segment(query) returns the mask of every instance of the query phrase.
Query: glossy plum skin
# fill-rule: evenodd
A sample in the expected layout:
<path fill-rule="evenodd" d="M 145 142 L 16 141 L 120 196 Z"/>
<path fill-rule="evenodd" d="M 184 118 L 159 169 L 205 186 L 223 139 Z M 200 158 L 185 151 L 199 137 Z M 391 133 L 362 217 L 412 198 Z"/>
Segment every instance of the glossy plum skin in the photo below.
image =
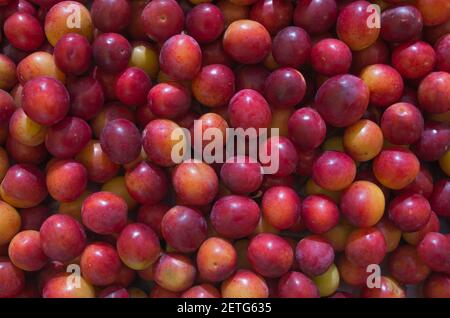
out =
<path fill-rule="evenodd" d="M 46 187 L 44 174 L 39 169 L 32 165 L 26 164 L 17 164 L 10 167 L 2 181 L 0 187 L 0 193 L 3 200 L 15 207 L 20 208 L 27 208 L 35 206 L 42 202 L 46 198 L 48 193 Z"/>
<path fill-rule="evenodd" d="M 381 151 L 381 153 L 374 159 L 372 169 L 373 167 L 373 172 L 377 180 L 384 186 L 391 189 L 399 190 L 405 187 L 415 179 L 420 170 L 420 164 L 416 156 L 410 151 L 401 147 L 391 147 Z"/>
<path fill-rule="evenodd" d="M 260 276 L 251 271 L 247 270 L 239 270 L 229 278 L 222 283 L 221 288 L 221 293 L 223 298 L 267 298 L 269 295 L 269 290 L 266 281 Z"/>
<path fill-rule="evenodd" d="M 90 14 L 86 7 L 77 1 L 62 1 L 52 6 L 45 16 L 44 28 L 46 37 L 50 44 L 54 46 L 62 36 L 68 33 L 77 33 L 86 37 L 90 42 L 93 37 L 93 30 L 94 28 Z M 79 24 L 71 23 L 66 23 L 72 19 L 71 15 L 75 9 L 80 13 L 79 18 Z"/>
<path fill-rule="evenodd" d="M 35 7 L 29 2 L 25 0 L 14 0 L 16 1 L 8 0 L 5 0 L 1 1 L 3 7 L 4 13 L 4 17 L 6 18 L 12 15 L 13 13 L 18 12 L 23 13 L 27 13 L 33 16 L 37 16 L 37 11 Z"/>
<path fill-rule="evenodd" d="M 431 208 L 428 200 L 419 194 L 404 194 L 397 197 L 391 201 L 388 210 L 390 220 L 401 230 L 405 232 L 414 232 L 423 228 L 429 220 L 431 215 Z"/>
<path fill-rule="evenodd" d="M 101 298 L 129 298 L 129 294 L 127 290 L 119 285 L 113 285 L 104 289 L 99 293 L 98 297 Z"/>
<path fill-rule="evenodd" d="M 53 52 L 56 65 L 62 71 L 67 74 L 80 75 L 86 72 L 90 66 L 92 55 L 92 50 L 89 42 L 87 38 L 76 33 L 68 33 L 61 38 L 56 44 Z"/>
<path fill-rule="evenodd" d="M 414 152 L 418 158 L 424 161 L 432 161 L 439 160 L 445 153 L 449 149 L 450 145 L 450 126 L 445 123 L 429 121 L 424 124 L 424 129 L 420 138 L 411 146 Z"/>
<path fill-rule="evenodd" d="M 100 84 L 103 90 L 106 101 L 112 101 L 117 99 L 115 92 L 115 87 L 114 83 L 116 82 L 119 75 L 121 71 L 125 69 L 125 66 L 118 71 L 114 72 L 107 71 L 97 65 L 94 69 L 92 74 L 93 78 L 97 80 Z"/>
<path fill-rule="evenodd" d="M 46 180 L 47 188 L 50 195 L 57 201 L 66 202 L 72 201 L 78 198 L 86 189 L 88 179 L 86 167 L 73 160 L 62 160 L 60 161 L 56 161 L 47 169 Z"/>
<path fill-rule="evenodd" d="M 210 43 L 204 44 L 201 46 L 202 52 L 202 64 L 203 66 L 211 64 L 222 64 L 232 67 L 235 63 L 231 58 L 225 51 L 223 47 L 222 41 L 219 39 Z"/>
<path fill-rule="evenodd" d="M 445 178 L 436 182 L 434 185 L 433 191 L 430 198 L 430 203 L 433 210 L 435 212 L 439 215 L 446 217 L 450 216 L 450 211 L 448 210 L 450 187 L 450 179 L 445 179 Z"/>
<path fill-rule="evenodd" d="M 147 100 L 147 95 L 152 85 L 151 80 L 145 71 L 137 67 L 130 67 L 123 71 L 117 79 L 115 86 L 115 92 L 118 99 L 123 103 L 128 106 L 137 106 L 144 105 Z"/>
<path fill-rule="evenodd" d="M 424 296 L 428 298 L 446 298 L 450 297 L 450 275 L 441 273 L 432 273 L 428 278 L 425 283 L 423 287 Z"/>
<path fill-rule="evenodd" d="M 384 10 L 381 15 L 381 28 L 380 35 L 385 41 L 392 42 L 405 42 L 417 38 L 421 33 L 423 26 L 422 15 L 418 9 L 411 5 L 400 5 Z"/>
<path fill-rule="evenodd" d="M 294 179 L 292 175 L 291 175 L 287 177 L 277 177 L 269 175 L 266 175 L 263 180 L 263 183 L 260 190 L 264 191 L 268 189 L 273 186 L 287 186 L 293 188 L 294 186 Z"/>
<path fill-rule="evenodd" d="M 271 41 L 270 34 L 263 25 L 258 22 L 250 20 L 237 20 L 230 24 L 225 31 L 223 38 L 223 46 L 226 53 L 230 55 L 235 61 L 246 64 L 256 64 L 262 61 L 269 53 L 271 46 Z"/>
<path fill-rule="evenodd" d="M 380 288 L 369 288 L 366 286 L 364 286 L 361 292 L 361 298 L 405 298 L 406 296 L 405 292 L 402 288 L 396 281 L 391 278 L 384 276 L 380 276 Z"/>
<path fill-rule="evenodd" d="M 356 177 L 356 165 L 351 157 L 342 152 L 334 151 L 327 151 L 320 155 L 313 165 L 312 170 L 312 179 L 320 186 L 331 191 L 337 191 L 342 190 L 350 185 Z"/>
<path fill-rule="evenodd" d="M 371 120 L 363 119 L 346 128 L 343 138 L 343 145 L 345 150 L 354 160 L 362 162 L 372 160 L 382 150 L 383 144 L 383 133 L 379 126 Z"/>
<path fill-rule="evenodd" d="M 315 71 L 326 76 L 331 76 L 348 73 L 352 62 L 352 53 L 349 47 L 343 42 L 337 39 L 327 38 L 329 39 L 324 39 L 318 42 L 312 47 L 311 54 L 311 63 Z"/>
<path fill-rule="evenodd" d="M 33 51 L 37 49 L 41 46 L 44 41 L 44 31 L 38 19 L 35 17 L 27 13 L 16 12 L 6 19 L 3 26 L 4 32 L 6 37 L 12 45 L 16 48 L 20 50 L 27 51 Z"/>
<path fill-rule="evenodd" d="M 191 101 L 190 92 L 183 86 L 175 82 L 171 82 L 167 83 L 160 83 L 152 87 L 148 93 L 147 98 L 147 104 L 149 108 L 154 115 L 169 119 L 173 119 L 185 114 L 191 105 Z"/>
<path fill-rule="evenodd" d="M 16 108 L 15 102 L 14 101 L 10 94 L 3 90 L 1 90 L 0 93 L 0 122 L 3 124 L 9 122 L 9 120 L 14 112 Z"/>
<path fill-rule="evenodd" d="M 368 87 L 370 92 L 370 103 L 377 107 L 385 107 L 398 101 L 402 95 L 404 87 L 403 80 L 399 72 L 389 65 L 381 64 L 375 64 L 366 67 L 360 72 L 360 77 Z"/>
<path fill-rule="evenodd" d="M 288 108 L 296 105 L 302 101 L 306 92 L 306 83 L 302 74 L 294 68 L 279 68 L 270 74 L 265 81 L 265 97 L 271 106 L 277 108 Z"/>
<path fill-rule="evenodd" d="M 299 272 L 291 271 L 282 276 L 279 281 L 278 286 L 278 296 L 281 298 L 319 298 L 319 291 L 317 287 L 313 281 L 305 275 Z"/>
<path fill-rule="evenodd" d="M 332 229 L 338 224 L 339 220 L 339 212 L 338 208 L 334 202 L 329 198 L 325 195 L 319 195 L 310 195 L 306 197 L 303 201 L 301 205 L 301 219 L 307 229 L 313 233 L 319 234 L 324 233 Z"/>
<path fill-rule="evenodd" d="M 349 261 L 345 256 L 346 255 L 341 255 L 337 263 L 337 266 L 340 273 L 340 277 L 342 281 L 351 286 L 360 287 L 364 286 L 366 284 L 368 275 L 371 274 L 366 272 L 366 268 L 357 265 Z"/>
<path fill-rule="evenodd" d="M 268 31 L 272 35 L 274 35 L 283 28 L 288 26 L 292 21 L 293 11 L 294 9 L 292 4 L 290 1 L 278 0 L 260 0 L 255 3 L 251 8 L 250 13 L 250 18 L 262 24 Z"/>
<path fill-rule="evenodd" d="M 388 47 L 386 43 L 379 39 L 368 47 L 362 50 L 352 52 L 352 70 L 355 74 L 359 74 L 362 69 L 367 66 L 374 64 L 388 64 L 390 57 L 390 52 Z"/>
<path fill-rule="evenodd" d="M 349 235 L 345 249 L 345 254 L 348 260 L 359 266 L 367 266 L 370 264 L 379 264 L 385 256 L 387 251 L 387 247 L 385 239 L 381 231 L 373 227 L 363 228 L 355 230 Z"/>
<path fill-rule="evenodd" d="M 147 225 L 154 230 L 157 235 L 161 238 L 162 237 L 161 228 L 161 223 L 163 218 L 165 214 L 170 208 L 169 206 L 163 203 L 159 203 L 152 205 L 143 205 L 139 208 L 137 216 L 137 221 Z"/>
<path fill-rule="evenodd" d="M 133 210 L 138 206 L 138 202 L 133 199 L 133 198 L 128 191 L 127 187 L 126 186 L 126 182 L 125 177 L 121 176 L 118 176 L 113 178 L 104 184 L 103 185 L 101 189 L 103 191 L 111 192 L 111 193 L 115 194 L 123 199 L 124 199 L 127 204 L 129 210 Z"/>
<path fill-rule="evenodd" d="M 391 275 L 399 282 L 405 284 L 417 284 L 425 280 L 430 273 L 430 269 L 422 262 L 418 256 L 416 248 L 410 245 L 403 245 L 394 251 L 389 257 L 389 262 L 388 264 Z"/>
<path fill-rule="evenodd" d="M 183 34 L 171 36 L 163 45 L 160 51 L 159 61 L 161 70 L 172 78 L 179 81 L 188 80 L 192 80 L 200 70 L 202 57 L 201 48 L 195 39 L 190 36 Z"/>
<path fill-rule="evenodd" d="M 212 167 L 204 163 L 192 161 L 191 162 L 187 161 L 182 163 L 175 168 L 172 177 L 172 184 L 178 198 L 183 204 L 190 205 L 205 205 L 211 203 L 217 194 L 218 192 L 218 178 L 216 173 Z"/>
<path fill-rule="evenodd" d="M 29 146 L 21 143 L 12 137 L 8 137 L 6 143 L 6 148 L 11 159 L 18 163 L 22 163 L 35 165 L 39 165 L 43 163 L 48 157 L 48 153 L 44 144 L 43 143 L 36 146 Z M 4 167 L 5 170 L 1 174 L 3 177 L 6 172 L 7 166 Z"/>
<path fill-rule="evenodd" d="M 189 288 L 193 285 L 196 274 L 197 273 L 196 268 L 190 258 L 182 254 L 169 253 L 162 255 L 154 266 L 154 281 L 160 286 L 172 292 L 180 292 Z"/>
<path fill-rule="evenodd" d="M 113 73 L 117 73 L 125 69 L 128 65 L 131 54 L 131 46 L 127 39 L 121 35 L 116 33 L 103 33 L 96 38 L 92 45 L 93 55 L 94 60 L 99 68 L 105 71 Z"/>
<path fill-rule="evenodd" d="M 387 245 L 387 252 L 390 253 L 398 249 L 398 248 L 403 245 L 400 244 L 402 237 L 405 238 L 404 234 L 408 234 L 404 232 L 402 236 L 402 234 L 400 230 L 391 222 L 389 220 L 386 216 L 377 224 L 377 226 L 383 234 L 385 238 Z M 416 232 L 411 232 L 414 233 Z"/>
<path fill-rule="evenodd" d="M 175 206 L 166 212 L 161 222 L 161 228 L 162 236 L 171 247 L 180 252 L 185 253 L 189 253 L 197 250 L 205 239 L 207 234 L 207 224 L 205 218 L 197 211 L 184 206 Z"/>
<path fill-rule="evenodd" d="M 315 108 L 326 122 L 331 125 L 337 127 L 343 127 L 351 125 L 360 119 L 366 110 L 369 103 L 369 90 L 367 85 L 360 79 L 352 75 L 346 74 L 332 77 L 325 82 L 318 90 L 315 97 Z"/>
<path fill-rule="evenodd" d="M 296 173 L 300 176 L 311 176 L 312 167 L 315 161 L 319 155 L 319 151 L 316 147 L 316 149 L 308 150 L 303 150 L 297 149 L 298 160 Z"/>
<path fill-rule="evenodd" d="M 224 18 L 221 10 L 216 6 L 212 4 L 206 3 L 201 3 L 190 10 L 186 17 L 186 28 L 188 33 L 201 44 L 211 42 L 215 40 L 220 36 L 224 29 Z"/>
<path fill-rule="evenodd" d="M 262 165 L 266 169 L 267 167 L 268 173 L 273 173 L 274 176 L 279 177 L 286 177 L 293 173 L 295 170 L 298 158 L 297 152 L 294 145 L 287 137 L 281 136 L 273 136 L 268 139 L 262 144 L 263 149 L 266 149 L 266 153 L 267 157 Z"/>
<path fill-rule="evenodd" d="M 387 216 L 383 216 L 383 217 L 376 225 L 376 226 L 382 233 L 385 239 L 387 246 L 387 252 L 389 253 L 395 250 L 396 250 L 400 243 L 402 236 L 402 232 L 391 222 Z"/>
<path fill-rule="evenodd" d="M 450 72 L 450 61 L 449 63 L 450 57 L 449 49 L 450 47 L 450 35 L 445 35 L 435 44 L 434 48 L 436 55 L 437 64 L 436 65 L 437 70 L 441 71 Z"/>
<path fill-rule="evenodd" d="M 114 283 L 120 271 L 122 265 L 119 256 L 113 246 L 105 243 L 93 243 L 88 245 L 87 245 L 81 256 L 80 261 L 81 272 L 84 278 L 93 285 L 100 286 L 106 286 Z"/>
<path fill-rule="evenodd" d="M 292 188 L 284 186 L 273 186 L 264 192 L 261 208 L 265 220 L 271 225 L 280 230 L 290 229 L 297 221 L 300 215 L 301 207 L 301 199 Z"/>
<path fill-rule="evenodd" d="M 291 247 L 287 241 L 276 235 L 269 233 L 262 233 L 254 237 L 249 243 L 247 255 L 249 261 L 255 271 L 265 277 L 272 278 L 279 277 L 288 272 L 292 265 L 294 258 L 294 254 Z"/>
<path fill-rule="evenodd" d="M 211 237 L 204 241 L 198 250 L 196 258 L 198 270 L 201 278 L 211 282 L 219 282 L 226 279 L 235 271 L 237 267 L 238 255 L 236 250 L 230 242 L 224 239 L 216 237 Z"/>
<path fill-rule="evenodd" d="M 94 26 L 98 29 L 103 32 L 117 32 L 123 30 L 127 26 L 130 21 L 131 13 L 131 6 L 129 2 L 125 0 L 95 0 L 92 4 L 90 11 Z M 113 19 L 107 17 L 112 17 L 113 15 Z"/>
<path fill-rule="evenodd" d="M 217 107 L 227 105 L 235 91 L 235 77 L 232 70 L 227 66 L 219 64 L 213 64 L 204 66 L 192 81 L 192 92 L 194 97 L 202 104 L 209 107 Z"/>
<path fill-rule="evenodd" d="M 122 118 L 127 119 L 133 123 L 135 121 L 136 117 L 130 109 L 126 107 L 119 103 L 112 102 L 105 105 L 100 111 L 97 115 L 92 121 L 92 130 L 96 138 L 100 138 L 103 129 L 109 121 L 116 119 Z"/>
<path fill-rule="evenodd" d="M 367 181 L 355 181 L 352 185 L 345 190 L 341 198 L 340 207 L 342 213 L 352 225 L 360 227 L 368 227 L 373 226 L 382 218 L 385 207 L 385 197 L 381 189 L 374 183 Z"/>
<path fill-rule="evenodd" d="M 92 131 L 91 128 L 85 120 L 75 117 L 67 116 L 57 124 L 50 127 L 45 139 L 45 145 L 50 154 L 56 158 L 67 159 L 75 156 L 83 150 L 90 140 L 92 135 Z"/>
<path fill-rule="evenodd" d="M 69 93 L 62 83 L 55 79 L 48 77 L 36 77 L 25 84 L 23 88 L 22 97 L 22 106 L 26 114 L 34 121 L 40 124 L 49 126 L 55 124 L 63 119 L 69 111 Z"/>
<path fill-rule="evenodd" d="M 155 119 L 148 123 L 143 132 L 142 139 L 143 147 L 150 161 L 160 166 L 167 167 L 175 165 L 175 164 L 171 156 L 173 147 L 179 140 L 172 140 L 171 136 L 175 131 L 181 129 L 174 121 L 163 119 Z"/>
<path fill-rule="evenodd" d="M 422 134 L 424 126 L 424 120 L 420 111 L 413 105 L 409 103 L 400 102 L 389 106 L 383 113 L 381 120 L 381 127 L 384 137 L 391 143 L 399 145 L 411 144 L 418 140 Z"/>
<path fill-rule="evenodd" d="M 424 24 L 426 26 L 432 26 L 441 24 L 448 20 L 450 13 L 447 1 L 439 0 L 418 0 L 414 5 L 418 8 L 422 15 Z"/>
<path fill-rule="evenodd" d="M 448 272 L 450 268 L 450 241 L 448 237 L 443 234 L 436 232 L 429 232 L 422 240 L 417 247 L 418 256 L 432 271 L 443 272 Z"/>
<path fill-rule="evenodd" d="M 180 298 L 219 298 L 221 297 L 220 293 L 218 289 L 212 285 L 208 284 L 202 284 L 200 285 L 194 286 L 189 289 L 182 294 Z"/>
<path fill-rule="evenodd" d="M 432 72 L 436 64 L 436 55 L 432 46 L 425 42 L 421 41 L 417 41 L 410 43 L 406 43 L 396 47 L 392 54 L 392 64 L 397 71 L 401 74 L 403 78 L 410 79 L 420 79 Z"/>
<path fill-rule="evenodd" d="M 151 163 L 143 161 L 125 173 L 125 180 L 126 186 L 129 193 L 133 199 L 142 204 L 155 204 L 162 200 L 165 196 L 168 190 L 168 180 L 163 170 L 159 167 Z"/>
<path fill-rule="evenodd" d="M 77 284 L 67 284 L 68 274 L 61 273 L 49 279 L 46 283 L 43 288 L 42 295 L 43 298 L 94 298 L 95 294 L 94 287 L 82 277 L 80 277 L 80 284 L 77 288 Z"/>
<path fill-rule="evenodd" d="M 212 208 L 210 218 L 214 229 L 223 237 L 232 239 L 236 239 L 246 237 L 254 231 L 260 219 L 260 210 L 257 204 L 252 199 L 242 196 L 231 195 L 218 199 Z"/>
<path fill-rule="evenodd" d="M 12 263 L 19 268 L 26 271 L 36 271 L 42 269 L 46 264 L 48 260 L 42 249 L 40 235 L 38 231 L 29 230 L 20 232 L 12 239 L 9 245 L 8 252 L 9 257 Z"/>
<path fill-rule="evenodd" d="M 102 150 L 100 142 L 96 140 L 90 140 L 86 145 L 78 154 L 76 157 L 77 160 L 84 165 L 88 172 L 88 176 L 90 181 L 99 183 L 103 183 L 108 181 L 112 179 L 118 172 L 120 168 L 120 165 L 116 164 L 110 160 L 106 153 Z"/>
<path fill-rule="evenodd" d="M 290 139 L 300 148 L 308 150 L 317 148 L 322 144 L 325 139 L 326 133 L 326 126 L 325 122 L 319 113 L 314 109 L 310 107 L 306 107 L 296 110 L 290 117 L 288 123 L 288 130 Z"/>
<path fill-rule="evenodd" d="M 151 298 L 180 298 L 180 292 L 173 292 L 163 288 L 158 285 L 155 285 L 151 292 L 149 296 Z"/>
<path fill-rule="evenodd" d="M 448 89 L 450 82 L 450 74 L 446 72 L 432 72 L 425 77 L 420 83 L 418 90 L 418 97 L 420 108 L 427 112 L 432 113 L 442 113 L 448 111 L 450 108 L 450 93 Z"/>
<path fill-rule="evenodd" d="M 235 94 L 231 99 L 229 103 L 228 110 L 230 118 L 230 125 L 236 128 L 240 127 L 244 129 L 250 128 L 255 128 L 257 129 L 269 127 L 272 116 L 270 108 L 267 102 L 261 94 L 254 90 L 250 89 L 243 89 Z"/>
<path fill-rule="evenodd" d="M 233 22 L 234 21 L 248 18 L 249 16 L 250 7 L 249 7 L 245 5 L 238 5 L 240 4 L 236 2 L 226 1 L 219 1 L 218 0 L 217 5 L 222 12 L 224 16 L 225 26 L 227 26 Z M 257 2 L 255 1 L 248 1 L 251 2 Z"/>
<path fill-rule="evenodd" d="M 295 25 L 304 28 L 308 33 L 315 34 L 322 34 L 329 30 L 336 22 L 338 10 L 337 5 L 335 0 L 301 0 L 297 2 L 293 17 Z"/>
<path fill-rule="evenodd" d="M 255 65 L 247 65 L 239 67 L 235 70 L 235 82 L 236 90 L 239 91 L 243 89 L 252 89 L 264 95 L 264 84 L 266 79 L 271 73 L 263 66 L 257 64 Z"/>
<path fill-rule="evenodd" d="M 18 79 L 21 84 L 25 84 L 29 80 L 35 77 L 42 76 L 47 76 L 55 78 L 63 82 L 65 81 L 65 74 L 60 71 L 57 67 L 52 54 L 45 52 L 41 51 L 37 51 L 21 59 L 17 67 L 17 75 Z"/>
<path fill-rule="evenodd" d="M 3 179 L 9 167 L 10 163 L 8 154 L 2 146 L 0 149 L 0 179 Z M 11 157 L 15 158 L 14 157 L 13 154 Z M 10 139 L 12 138 L 8 138 L 8 140 Z M 9 151 L 8 147 L 7 145 L 7 148 Z"/>
<path fill-rule="evenodd" d="M 220 172 L 220 178 L 227 188 L 233 193 L 242 195 L 245 194 L 249 194 L 259 189 L 263 181 L 263 176 L 261 172 L 261 165 L 256 161 L 244 156 L 239 156 L 228 159 L 222 166 Z"/>
<path fill-rule="evenodd" d="M 81 210 L 81 215 L 83 223 L 88 229 L 96 233 L 104 235 L 118 233 L 127 225 L 127 216 L 128 208 L 125 201 L 118 196 L 109 192 L 103 191 L 101 192 L 96 192 L 87 197 L 83 202 Z"/>
<path fill-rule="evenodd" d="M 20 210 L 21 220 L 21 230 L 33 230 L 38 231 L 43 223 L 50 215 L 50 209 L 43 205 L 39 205 L 32 208 L 22 209 Z"/>
<path fill-rule="evenodd" d="M 115 119 L 107 123 L 102 131 L 100 138 L 100 141 L 102 148 L 113 162 L 119 164 L 125 164 L 134 160 L 139 156 L 142 147 L 141 142 L 141 135 L 135 124 L 126 119 Z"/>
<path fill-rule="evenodd" d="M 423 228 L 418 231 L 414 232 L 405 232 L 402 234 L 402 238 L 409 244 L 416 246 L 420 243 L 427 233 L 432 232 L 438 232 L 440 229 L 440 225 L 438 217 L 436 213 L 432 211 L 429 219 L 427 223 Z"/>
<path fill-rule="evenodd" d="M 370 17 L 374 10 L 367 7 L 371 4 L 366 1 L 356 1 L 347 5 L 340 10 L 337 20 L 336 30 L 339 38 L 347 44 L 352 50 L 357 51 L 366 48 L 375 42 L 379 35 L 381 29 L 374 27 L 370 27 L 370 22 L 373 23 Z"/>
<path fill-rule="evenodd" d="M 182 10 L 177 1 L 171 0 L 159 0 L 155 1 L 152 1 L 145 6 L 142 12 L 141 17 L 145 33 L 152 39 L 159 42 L 163 42 L 172 36 L 181 32 L 184 24 L 184 15 Z"/>
<path fill-rule="evenodd" d="M 295 251 L 295 256 L 300 268 L 302 272 L 310 276 L 317 276 L 322 274 L 328 270 L 328 269 L 333 263 L 335 255 L 333 248 L 327 240 L 317 235 L 310 235 L 300 240 L 296 246 Z"/>
<path fill-rule="evenodd" d="M 72 116 L 78 117 L 85 120 L 89 120 L 95 117 L 102 109 L 105 99 L 104 93 L 100 82 L 93 77 L 80 77 L 70 82 L 67 87 L 70 95 L 71 104 L 69 112 Z"/>
<path fill-rule="evenodd" d="M 40 239 L 44 253 L 52 260 L 63 262 L 71 261 L 82 253 L 86 244 L 86 235 L 81 224 L 73 218 L 69 216 L 61 214 L 54 214 L 45 220 L 40 229 Z"/>
<path fill-rule="evenodd" d="M 310 55 L 311 47 L 311 41 L 310 37 L 306 31 L 299 27 L 289 26 L 279 31 L 273 40 L 272 47 L 272 52 L 274 60 L 281 66 L 296 68 L 306 63 Z"/>
<path fill-rule="evenodd" d="M 0 223 L 1 234 L 0 235 L 0 244 L 3 245 L 8 244 L 14 236 L 18 233 L 21 228 L 21 216 L 14 207 L 3 201 L 0 201 L 0 209 L 2 216 Z"/>
<path fill-rule="evenodd" d="M 151 228 L 141 223 L 133 223 L 126 226 L 119 235 L 116 245 L 117 251 L 123 263 L 130 268 L 136 270 L 142 270 L 147 268 L 157 260 L 160 254 L 161 250 L 160 244 L 157 236 Z"/>
<path fill-rule="evenodd" d="M 0 257 L 0 282 L 1 290 L 0 297 L 5 298 L 13 298 L 21 292 L 25 286 L 25 276 L 23 271 L 18 268 L 11 262 L 9 258 L 5 257 Z"/>
<path fill-rule="evenodd" d="M 199 153 L 205 149 L 212 140 L 204 140 L 203 138 L 208 136 L 208 133 L 213 129 L 214 135 L 212 144 L 213 144 L 219 147 L 219 149 L 225 145 L 227 141 L 227 128 L 229 127 L 227 122 L 222 116 L 223 114 L 212 113 L 206 113 L 197 118 L 194 118 L 195 121 L 190 123 L 189 129 L 191 136 L 191 145 L 194 151 Z M 201 142 L 202 143 L 198 142 L 201 136 Z M 211 156 L 208 152 L 207 157 Z M 215 149 L 213 152 L 215 153 Z"/>

